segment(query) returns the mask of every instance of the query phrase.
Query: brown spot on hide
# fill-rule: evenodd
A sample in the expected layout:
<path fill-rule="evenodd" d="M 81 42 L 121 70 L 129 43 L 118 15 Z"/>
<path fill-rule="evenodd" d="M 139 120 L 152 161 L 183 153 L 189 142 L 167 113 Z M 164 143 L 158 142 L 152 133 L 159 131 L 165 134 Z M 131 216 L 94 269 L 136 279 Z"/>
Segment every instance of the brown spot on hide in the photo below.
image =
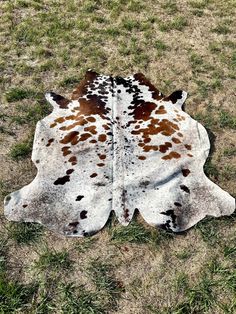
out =
<path fill-rule="evenodd" d="M 87 117 L 87 120 L 90 122 L 95 122 L 96 120 L 96 118 L 94 117 Z"/>
<path fill-rule="evenodd" d="M 60 117 L 56 119 L 55 118 L 54 122 L 58 123 L 62 123 L 66 120 L 65 119 L 64 117 Z"/>
<path fill-rule="evenodd" d="M 73 131 L 71 132 L 64 136 L 64 137 L 61 141 L 60 139 L 60 143 L 65 144 L 72 143 L 70 144 L 74 145 L 78 143 L 78 136 L 79 132 L 75 131 Z"/>
<path fill-rule="evenodd" d="M 63 156 L 66 156 L 70 154 L 72 152 L 68 149 L 71 147 L 67 146 L 65 146 L 61 149 L 63 153 Z"/>
<path fill-rule="evenodd" d="M 93 178 L 97 176 L 97 173 L 94 173 L 89 176 L 92 178 Z"/>
<path fill-rule="evenodd" d="M 152 112 L 156 107 L 157 105 L 154 103 L 150 102 L 146 102 L 142 100 L 136 100 L 134 106 L 129 106 L 129 109 L 133 109 L 133 111 L 128 115 L 133 115 L 136 120 L 142 120 L 146 121 L 146 120 L 150 119 L 150 116 Z"/>
<path fill-rule="evenodd" d="M 106 159 L 106 155 L 104 153 L 103 155 L 99 155 L 99 158 L 102 160 Z"/>
<path fill-rule="evenodd" d="M 79 141 L 84 141 L 88 139 L 88 138 L 92 136 L 90 133 L 85 133 L 81 134 L 81 135 L 79 139 Z"/>
<path fill-rule="evenodd" d="M 52 143 L 53 141 L 54 143 L 54 139 L 52 138 L 50 139 L 49 139 L 47 144 L 46 145 L 48 148 Z"/>
<path fill-rule="evenodd" d="M 178 144 L 182 142 L 177 138 L 173 137 L 172 140 L 172 141 L 177 144 Z"/>
<path fill-rule="evenodd" d="M 186 168 L 187 169 L 182 169 L 182 173 L 184 177 L 187 177 L 190 173 L 191 171 L 190 170 Z"/>
<path fill-rule="evenodd" d="M 146 158 L 145 156 L 139 156 L 138 159 L 143 160 L 147 159 Z"/>
<path fill-rule="evenodd" d="M 173 159 L 173 158 L 177 159 L 181 157 L 181 155 L 179 153 L 175 152 L 170 152 L 169 154 L 162 157 L 162 159 L 167 160 Z"/>
<path fill-rule="evenodd" d="M 108 125 L 104 124 L 102 125 L 104 129 L 109 130 L 110 129 Z"/>
<path fill-rule="evenodd" d="M 143 149 L 145 152 L 149 152 L 151 150 L 157 151 L 159 147 L 156 145 L 145 145 L 143 148 Z"/>
<path fill-rule="evenodd" d="M 98 136 L 98 140 L 101 142 L 105 142 L 106 140 L 106 134 L 101 134 Z"/>
<path fill-rule="evenodd" d="M 69 169 L 66 171 L 66 175 L 67 173 L 68 175 L 72 173 L 73 171 L 74 173 L 74 169 Z"/>
<path fill-rule="evenodd" d="M 191 150 L 191 145 L 186 144 L 183 146 L 185 146 L 187 150 Z"/>
<path fill-rule="evenodd" d="M 165 144 L 159 146 L 159 148 L 160 152 L 165 153 L 171 146 L 172 148 L 172 144 L 168 142 L 165 142 Z"/>
<path fill-rule="evenodd" d="M 162 105 L 158 108 L 159 109 L 154 112 L 157 114 L 164 114 L 168 112 L 166 111 L 164 106 Z"/>
<path fill-rule="evenodd" d="M 97 134 L 96 127 L 97 126 L 91 125 L 93 126 L 85 127 L 84 130 L 89 132 L 93 134 Z"/>
<path fill-rule="evenodd" d="M 69 162 L 73 163 L 72 164 L 72 165 L 76 165 L 77 164 L 77 160 L 76 156 L 73 156 L 69 158 Z"/>

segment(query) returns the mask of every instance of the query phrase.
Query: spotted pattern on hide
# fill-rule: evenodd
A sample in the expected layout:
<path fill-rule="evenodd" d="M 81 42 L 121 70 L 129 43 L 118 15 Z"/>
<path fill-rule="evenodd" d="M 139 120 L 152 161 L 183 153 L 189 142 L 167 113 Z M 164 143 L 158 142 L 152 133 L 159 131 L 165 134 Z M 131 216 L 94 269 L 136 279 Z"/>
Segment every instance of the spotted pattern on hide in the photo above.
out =
<path fill-rule="evenodd" d="M 186 97 L 186 92 L 179 90 L 166 97 L 140 72 L 127 77 L 101 75 L 89 69 L 81 82 L 74 90 L 70 99 L 65 98 L 52 92 L 46 93 L 46 98 L 53 107 L 52 113 L 37 123 L 34 141 L 32 159 L 38 170 L 38 174 L 31 184 L 5 198 L 5 214 L 8 219 L 13 220 L 37 221 L 58 232 L 68 236 L 82 237 L 94 234 L 104 226 L 113 210 L 121 224 L 126 225 L 131 221 L 135 211 L 139 212 L 148 223 L 171 231 L 178 232 L 188 229 L 207 215 L 218 216 L 231 214 L 235 208 L 234 199 L 208 179 L 203 172 L 203 166 L 208 154 L 210 145 L 207 133 L 203 126 L 194 120 L 181 109 Z"/>

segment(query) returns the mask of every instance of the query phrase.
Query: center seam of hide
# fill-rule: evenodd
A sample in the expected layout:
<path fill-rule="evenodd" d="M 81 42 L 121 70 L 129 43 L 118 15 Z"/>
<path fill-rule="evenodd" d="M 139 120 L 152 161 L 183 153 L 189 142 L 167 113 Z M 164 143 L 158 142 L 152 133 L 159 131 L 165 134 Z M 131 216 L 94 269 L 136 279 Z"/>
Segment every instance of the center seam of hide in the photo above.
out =
<path fill-rule="evenodd" d="M 112 180 L 113 180 L 112 184 L 113 188 L 112 195 L 112 209 L 118 216 L 122 216 L 125 208 L 124 185 L 124 133 L 122 125 L 122 111 L 123 113 L 122 99 L 118 91 L 117 87 L 116 78 L 112 78 L 112 88 L 113 92 L 112 101 L 112 109 L 113 143 L 113 161 L 112 169 L 113 175 Z"/>

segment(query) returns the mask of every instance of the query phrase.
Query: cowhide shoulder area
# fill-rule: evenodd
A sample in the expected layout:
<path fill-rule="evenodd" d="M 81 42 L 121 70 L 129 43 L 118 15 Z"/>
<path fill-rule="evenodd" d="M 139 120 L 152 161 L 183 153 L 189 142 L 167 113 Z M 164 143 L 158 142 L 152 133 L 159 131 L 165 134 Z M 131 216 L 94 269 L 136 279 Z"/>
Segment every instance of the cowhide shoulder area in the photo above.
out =
<path fill-rule="evenodd" d="M 104 227 L 112 211 L 114 211 L 119 222 L 124 226 L 130 223 L 135 211 L 139 212 L 148 224 L 176 232 L 181 232 L 191 227 L 206 216 L 214 216 L 231 215 L 235 209 L 235 199 L 207 178 L 202 169 L 209 152 L 210 146 L 208 135 L 204 127 L 181 109 L 188 94 L 180 89 L 167 96 L 163 95 L 143 74 L 139 73 L 125 77 L 102 75 L 89 69 L 69 99 L 52 92 L 46 93 L 46 100 L 54 107 L 50 114 L 37 123 L 33 145 L 32 160 L 37 168 L 37 175 L 31 183 L 8 195 L 4 201 L 4 213 L 8 220 L 16 221 L 37 222 L 63 235 L 81 237 L 93 234 Z"/>

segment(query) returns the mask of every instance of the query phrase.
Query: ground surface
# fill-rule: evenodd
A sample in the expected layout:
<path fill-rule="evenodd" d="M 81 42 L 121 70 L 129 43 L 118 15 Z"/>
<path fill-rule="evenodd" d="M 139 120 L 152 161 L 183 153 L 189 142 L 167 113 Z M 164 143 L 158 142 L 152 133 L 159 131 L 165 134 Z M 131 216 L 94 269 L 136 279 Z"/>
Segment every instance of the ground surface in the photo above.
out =
<path fill-rule="evenodd" d="M 49 113 L 49 108 L 42 94 L 51 89 L 67 97 L 89 67 L 100 73 L 124 76 L 142 71 L 164 94 L 169 94 L 176 89 L 183 89 L 190 93 L 184 109 L 208 129 L 212 145 L 212 154 L 204 169 L 211 180 L 236 197 L 236 100 L 235 93 L 236 63 L 235 18 L 236 4 L 234 0 L 135 1 L 121 0 L 80 1 L 18 0 L 13 1 L 1 1 L 0 48 L 1 91 L 0 130 L 0 215 L 0 313 L 110 313 L 131 314 L 236 313 L 236 216 L 217 219 L 207 219 L 182 235 L 171 235 L 149 227 L 138 216 L 129 227 L 121 228 L 113 216 L 102 232 L 89 239 L 66 239 L 42 228 L 36 224 L 10 223 L 3 216 L 3 198 L 9 193 L 31 182 L 37 172 L 30 158 L 34 128 L 37 121 Z"/>

